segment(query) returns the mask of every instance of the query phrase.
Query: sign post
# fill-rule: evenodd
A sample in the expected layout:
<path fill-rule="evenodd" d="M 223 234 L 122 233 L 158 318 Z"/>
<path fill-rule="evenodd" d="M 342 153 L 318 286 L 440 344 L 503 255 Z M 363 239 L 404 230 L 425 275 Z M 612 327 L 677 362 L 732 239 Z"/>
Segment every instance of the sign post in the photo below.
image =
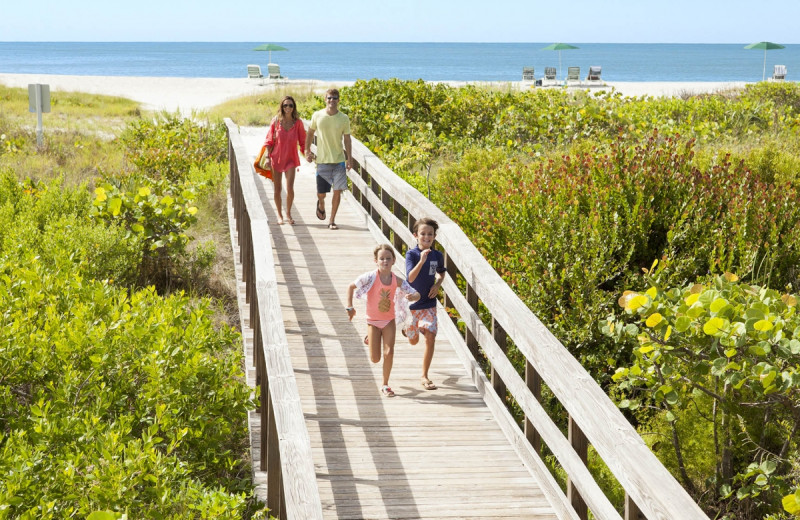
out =
<path fill-rule="evenodd" d="M 50 96 L 49 85 L 45 84 L 28 84 L 29 98 L 29 112 L 37 112 L 37 145 L 40 149 L 43 145 L 43 135 L 42 112 L 50 112 Z"/>

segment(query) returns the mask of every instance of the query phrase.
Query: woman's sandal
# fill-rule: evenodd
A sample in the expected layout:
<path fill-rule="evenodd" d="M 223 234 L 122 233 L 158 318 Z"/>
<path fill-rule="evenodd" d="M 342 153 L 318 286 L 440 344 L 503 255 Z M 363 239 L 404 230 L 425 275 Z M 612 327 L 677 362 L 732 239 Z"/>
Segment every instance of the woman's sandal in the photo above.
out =
<path fill-rule="evenodd" d="M 435 390 L 438 388 L 430 379 L 424 378 L 420 380 L 422 385 L 426 390 Z"/>
<path fill-rule="evenodd" d="M 291 225 L 295 225 L 295 220 L 290 216 L 289 216 L 286 221 Z"/>
<path fill-rule="evenodd" d="M 386 397 L 395 397 L 395 394 L 391 388 L 387 385 L 383 385 L 381 388 L 381 393 Z"/>

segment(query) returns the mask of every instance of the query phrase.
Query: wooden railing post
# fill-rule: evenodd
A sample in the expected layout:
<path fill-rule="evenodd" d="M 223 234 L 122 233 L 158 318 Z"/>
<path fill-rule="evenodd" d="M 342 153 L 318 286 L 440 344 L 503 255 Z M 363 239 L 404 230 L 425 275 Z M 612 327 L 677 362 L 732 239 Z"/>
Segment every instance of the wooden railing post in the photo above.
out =
<path fill-rule="evenodd" d="M 588 440 L 570 415 L 568 430 L 568 440 L 585 465 L 588 461 Z M 587 520 L 588 516 L 588 509 L 585 502 L 577 490 L 572 479 L 568 477 L 567 484 L 567 497 L 581 520 Z"/>
<path fill-rule="evenodd" d="M 493 316 L 492 319 L 492 333 L 493 337 L 502 351 L 504 355 L 507 354 L 507 335 L 505 331 Z M 507 399 L 506 392 L 506 385 L 497 373 L 493 365 L 491 371 L 491 383 L 495 391 L 502 401 L 506 403 Z"/>
<path fill-rule="evenodd" d="M 627 493 L 625 495 L 625 501 L 624 520 L 645 520 L 639 508 Z"/>
<path fill-rule="evenodd" d="M 388 192 L 384 190 L 381 190 L 381 200 L 384 206 L 388 208 L 392 206 L 392 200 Z M 385 219 L 381 218 L 381 230 L 384 236 L 389 237 L 391 233 L 391 228 L 388 221 Z"/>
<path fill-rule="evenodd" d="M 358 170 L 363 181 L 369 186 L 371 182 L 370 176 L 366 169 L 366 168 L 363 164 Z M 369 202 L 365 193 L 362 192 L 360 201 L 362 206 L 367 212 L 369 215 L 371 212 L 371 206 Z"/>
<path fill-rule="evenodd" d="M 266 445 L 262 445 L 262 451 L 268 451 L 267 458 L 267 506 L 269 507 L 271 515 L 280 518 L 281 508 L 282 481 L 279 440 L 278 438 L 275 419 L 274 409 L 271 405 L 271 392 L 269 386 L 267 389 L 267 398 L 270 402 L 267 414 L 267 428 L 268 432 Z"/>
<path fill-rule="evenodd" d="M 404 216 L 404 209 L 402 205 L 396 200 L 392 199 L 392 211 L 394 215 L 398 220 L 402 221 Z M 398 232 L 394 232 L 393 243 L 394 247 L 403 255 L 405 251 L 404 249 L 405 243 L 402 237 Z"/>
<path fill-rule="evenodd" d="M 456 282 L 458 274 L 458 270 L 449 253 L 445 250 L 444 258 L 445 266 L 447 273 L 447 277 Z M 447 293 L 445 293 L 444 300 L 444 306 L 446 310 L 452 309 L 455 307 L 451 296 Z M 450 316 L 453 323 L 457 325 L 457 319 L 451 314 Z"/>
<path fill-rule="evenodd" d="M 479 361 L 479 344 L 472 330 L 468 326 L 465 331 L 465 339 L 467 346 L 475 359 Z M 471 284 L 468 281 L 466 288 L 466 298 L 469 305 L 477 314 L 478 311 L 478 296 Z"/>
<path fill-rule="evenodd" d="M 525 377 L 525 382 L 527 387 L 538 402 L 541 402 L 541 378 L 538 373 L 530 362 L 526 360 Z M 536 453 L 541 454 L 541 436 L 526 414 L 524 421 L 524 433 L 526 438 L 533 448 Z"/>
<path fill-rule="evenodd" d="M 379 198 L 381 189 L 376 179 L 370 177 L 368 185 L 369 185 L 372 192 Z M 378 225 L 380 225 L 381 218 L 377 208 L 371 207 L 371 217 L 373 221 Z"/>

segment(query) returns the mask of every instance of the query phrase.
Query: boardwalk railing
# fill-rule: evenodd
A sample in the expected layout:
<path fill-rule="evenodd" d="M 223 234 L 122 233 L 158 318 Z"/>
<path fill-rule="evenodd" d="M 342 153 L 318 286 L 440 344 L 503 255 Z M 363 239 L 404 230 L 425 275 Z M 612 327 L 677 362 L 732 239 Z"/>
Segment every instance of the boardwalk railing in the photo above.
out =
<path fill-rule="evenodd" d="M 465 324 L 464 337 L 452 342 L 456 349 L 462 349 L 475 382 L 498 422 L 531 470 L 542 478 L 549 478 L 538 455 L 543 441 L 567 475 L 567 497 L 579 519 L 587 519 L 587 507 L 597 519 L 621 519 L 620 514 L 601 490 L 586 466 L 589 442 L 625 490 L 624 519 L 685 520 L 707 519 L 706 515 L 654 455 L 606 394 L 578 362 L 497 274 L 456 224 L 426 198 L 396 175 L 361 143 L 353 138 L 354 170 L 348 171 L 353 195 L 363 208 L 367 218 L 402 254 L 404 244 L 416 244 L 410 229 L 419 217 L 432 217 L 440 224 L 437 240 L 443 250 L 448 274 L 444 284 L 445 306 L 456 310 Z M 542 381 L 546 384 L 567 412 L 568 432 L 566 437 L 540 404 Z M 524 379 L 520 376 L 506 355 L 508 337 L 527 359 Z M 519 428 L 504 404 L 510 394 L 525 414 L 524 431 Z M 491 323 L 488 328 L 478 314 L 479 302 L 489 311 Z M 491 382 L 484 374 L 481 362 L 490 364 Z"/>
<path fill-rule="evenodd" d="M 243 279 L 246 285 L 246 299 L 250 309 L 249 323 L 253 330 L 254 360 L 256 368 L 256 384 L 260 387 L 259 406 L 261 425 L 261 458 L 252 463 L 267 472 L 267 504 L 271 514 L 281 519 L 312 520 L 323 519 L 323 514 L 313 461 L 310 442 L 290 357 L 278 295 L 270 232 L 266 215 L 259 197 L 251 159 L 238 132 L 238 128 L 230 119 L 226 119 L 229 142 L 230 176 L 230 195 L 232 200 L 240 250 Z"/>

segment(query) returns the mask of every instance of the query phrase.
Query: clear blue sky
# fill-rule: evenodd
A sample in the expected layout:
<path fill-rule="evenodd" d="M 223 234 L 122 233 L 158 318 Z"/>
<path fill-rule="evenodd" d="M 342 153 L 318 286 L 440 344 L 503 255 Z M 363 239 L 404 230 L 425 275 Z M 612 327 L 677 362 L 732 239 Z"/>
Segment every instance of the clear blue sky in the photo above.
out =
<path fill-rule="evenodd" d="M 0 13 L 0 41 L 246 41 L 269 42 L 317 41 L 460 42 L 686 43 L 748 43 L 765 40 L 781 43 L 800 43 L 800 31 L 795 27 L 800 16 L 800 0 L 508 0 L 504 1 L 450 0 L 309 0 L 302 1 L 252 0 L 69 0 L 45 0 L 35 1 L 4 0 Z"/>

